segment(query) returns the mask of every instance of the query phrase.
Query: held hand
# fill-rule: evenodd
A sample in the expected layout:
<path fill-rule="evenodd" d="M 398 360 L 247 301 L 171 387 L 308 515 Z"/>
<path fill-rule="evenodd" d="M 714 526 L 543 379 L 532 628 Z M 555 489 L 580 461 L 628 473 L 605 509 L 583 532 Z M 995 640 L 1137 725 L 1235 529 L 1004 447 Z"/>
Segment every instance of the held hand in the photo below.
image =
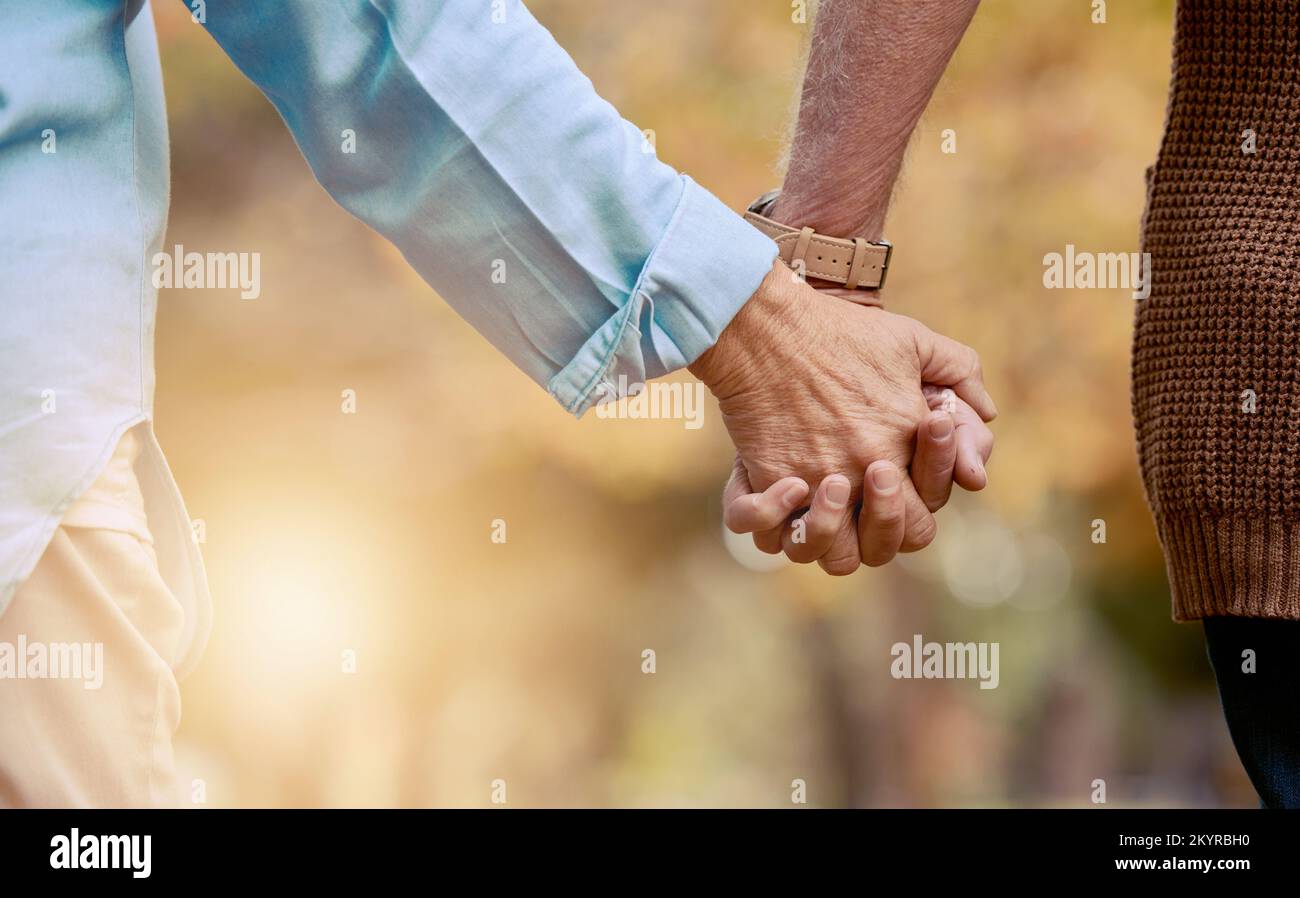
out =
<path fill-rule="evenodd" d="M 807 504 L 808 485 L 796 477 L 783 478 L 763 493 L 753 492 L 743 465 L 737 456 L 723 499 L 725 525 L 735 533 L 752 533 L 756 547 L 772 555 L 783 551 L 795 563 L 824 562 L 835 535 L 846 527 L 858 526 L 860 559 L 871 567 L 886 563 L 902 545 L 893 539 L 893 522 L 889 519 L 897 491 L 891 487 L 902 482 L 897 467 L 884 462 L 871 465 L 863 485 L 863 508 L 830 505 L 819 492 L 808 511 L 800 515 L 798 510 Z M 973 492 L 984 488 L 988 480 L 984 469 L 993 449 L 993 434 L 971 407 L 948 390 L 926 384 L 922 389 L 932 411 L 918 430 L 917 445 L 910 472 L 913 485 L 930 512 L 938 511 L 946 502 L 953 483 Z M 835 481 L 847 485 L 847 480 L 838 474 L 823 480 L 822 488 Z"/>
<path fill-rule="evenodd" d="M 986 421 L 997 413 L 982 383 L 978 358 L 972 349 L 933 332 L 912 319 L 827 296 L 802 283 L 778 261 L 755 294 L 711 348 L 690 368 L 718 397 L 723 416 L 751 486 L 761 492 L 789 475 L 799 478 L 825 500 L 818 508 L 828 512 L 840 492 L 834 480 L 821 493 L 822 482 L 835 473 L 846 477 L 850 489 L 844 508 L 853 508 L 861 500 L 863 478 L 869 465 L 882 460 L 903 471 L 911 464 L 917 428 L 929 410 L 921 382 L 948 387 Z M 910 479 L 903 478 L 898 490 L 905 509 L 906 534 L 901 545 L 915 549 L 933 537 L 934 520 Z M 820 560 L 830 573 L 848 573 L 859 565 L 858 539 L 850 517 L 831 539 L 831 549 Z"/>
<path fill-rule="evenodd" d="M 994 438 L 991 430 L 974 410 L 949 389 L 926 383 L 923 390 L 932 413 L 930 421 L 934 420 L 934 412 L 945 412 L 951 416 L 954 426 L 955 462 L 947 479 L 968 491 L 980 491 L 987 485 L 986 465 L 992 453 Z M 921 468 L 922 476 L 931 478 L 930 483 L 945 479 L 942 474 Z M 918 455 L 927 443 L 935 441 L 932 433 L 927 441 L 922 433 L 918 439 Z M 919 465 L 914 461 L 912 477 L 916 483 Z M 945 503 L 941 502 L 930 510 L 936 510 Z"/>

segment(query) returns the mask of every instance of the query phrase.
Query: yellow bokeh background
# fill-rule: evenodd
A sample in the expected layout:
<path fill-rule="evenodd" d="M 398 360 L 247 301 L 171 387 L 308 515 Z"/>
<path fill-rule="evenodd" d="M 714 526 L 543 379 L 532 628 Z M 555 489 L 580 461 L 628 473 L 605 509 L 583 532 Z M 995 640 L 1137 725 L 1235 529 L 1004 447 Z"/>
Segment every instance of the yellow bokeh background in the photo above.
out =
<path fill-rule="evenodd" d="M 725 431 L 711 403 L 698 431 L 671 420 L 572 419 L 456 316 L 381 239 L 336 207 L 316 184 L 276 114 L 176 2 L 157 6 L 173 145 L 173 205 L 167 245 L 262 253 L 262 296 L 243 302 L 234 291 L 164 290 L 159 315 L 157 429 L 194 517 L 201 520 L 217 618 L 206 660 L 185 685 L 178 763 L 206 806 L 491 806 L 493 781 L 505 781 L 508 806 L 791 806 L 792 781 L 802 779 L 815 806 L 1090 805 L 1099 778 L 1112 805 L 1249 805 L 1253 798 L 1230 749 L 1197 626 L 1172 624 L 1162 562 L 1137 477 L 1129 411 L 1128 356 L 1133 300 L 1122 290 L 1044 290 L 1043 255 L 1071 245 L 1098 252 L 1136 251 L 1144 170 L 1158 148 L 1168 80 L 1172 1 L 1112 3 L 1104 26 L 1082 0 L 985 3 L 958 52 L 912 143 L 886 231 L 897 246 L 887 304 L 979 349 L 1001 411 L 988 491 L 954 497 L 933 548 L 888 567 L 833 580 L 812 566 L 759 570 L 761 558 L 722 537 L 718 496 L 731 460 Z M 658 154 L 738 208 L 775 183 L 808 33 L 785 0 L 663 0 L 653 3 L 535 0 L 530 6 L 610 101 L 641 128 L 654 129 Z M 893 680 L 890 647 L 919 633 L 928 640 L 999 642 L 1000 686 L 981 691 L 973 680 Z M 944 130 L 956 132 L 957 153 L 941 152 Z M 344 390 L 356 391 L 356 414 L 342 413 Z M 490 539 L 496 521 L 505 521 L 506 542 Z"/>

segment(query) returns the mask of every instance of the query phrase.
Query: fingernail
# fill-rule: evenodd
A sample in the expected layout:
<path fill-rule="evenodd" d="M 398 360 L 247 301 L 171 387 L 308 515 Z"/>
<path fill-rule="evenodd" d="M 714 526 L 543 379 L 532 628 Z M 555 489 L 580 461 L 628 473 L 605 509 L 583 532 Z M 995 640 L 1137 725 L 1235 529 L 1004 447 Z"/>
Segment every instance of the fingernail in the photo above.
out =
<path fill-rule="evenodd" d="M 827 503 L 833 508 L 839 509 L 846 506 L 849 498 L 850 488 L 848 480 L 837 477 L 829 480 L 826 492 Z"/>
<path fill-rule="evenodd" d="M 948 413 L 930 420 L 929 430 L 931 437 L 938 441 L 942 441 L 950 437 L 954 429 L 954 423 L 952 418 Z"/>
<path fill-rule="evenodd" d="M 874 468 L 871 472 L 871 479 L 874 487 L 879 494 L 890 494 L 899 486 L 899 472 L 895 466 L 882 464 Z"/>
<path fill-rule="evenodd" d="M 784 508 L 789 509 L 793 509 L 803 496 L 804 492 L 804 486 L 796 484 L 788 488 L 781 496 L 781 502 Z"/>

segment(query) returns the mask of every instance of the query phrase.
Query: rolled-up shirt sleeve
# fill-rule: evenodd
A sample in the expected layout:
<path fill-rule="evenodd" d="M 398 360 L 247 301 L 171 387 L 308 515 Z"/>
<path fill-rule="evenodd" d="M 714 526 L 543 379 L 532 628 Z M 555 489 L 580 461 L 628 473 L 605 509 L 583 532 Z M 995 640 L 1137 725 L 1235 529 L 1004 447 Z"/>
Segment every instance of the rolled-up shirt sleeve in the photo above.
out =
<path fill-rule="evenodd" d="M 602 99 L 566 53 L 518 0 L 208 0 L 204 27 L 278 109 L 321 184 L 341 205 L 395 244 L 421 276 L 474 327 L 572 413 L 581 414 L 621 378 L 636 384 L 688 365 L 711 345 L 771 268 L 776 246 L 694 181 L 659 161 L 642 133 Z"/>

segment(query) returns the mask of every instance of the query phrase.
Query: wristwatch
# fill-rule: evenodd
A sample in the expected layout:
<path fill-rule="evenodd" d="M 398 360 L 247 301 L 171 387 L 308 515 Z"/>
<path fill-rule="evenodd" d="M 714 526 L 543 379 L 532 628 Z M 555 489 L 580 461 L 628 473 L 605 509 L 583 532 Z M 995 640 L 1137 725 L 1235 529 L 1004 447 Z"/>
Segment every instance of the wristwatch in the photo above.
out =
<path fill-rule="evenodd" d="M 794 228 L 769 219 L 766 215 L 779 194 L 779 188 L 764 194 L 752 203 L 744 215 L 746 221 L 776 242 L 781 259 L 788 265 L 806 276 L 842 285 L 849 290 L 877 290 L 883 287 L 892 254 L 892 244 L 884 240 L 873 242 L 860 238 L 840 238 L 816 233 L 812 227 Z M 864 295 L 861 302 L 875 304 L 878 300 Z"/>

